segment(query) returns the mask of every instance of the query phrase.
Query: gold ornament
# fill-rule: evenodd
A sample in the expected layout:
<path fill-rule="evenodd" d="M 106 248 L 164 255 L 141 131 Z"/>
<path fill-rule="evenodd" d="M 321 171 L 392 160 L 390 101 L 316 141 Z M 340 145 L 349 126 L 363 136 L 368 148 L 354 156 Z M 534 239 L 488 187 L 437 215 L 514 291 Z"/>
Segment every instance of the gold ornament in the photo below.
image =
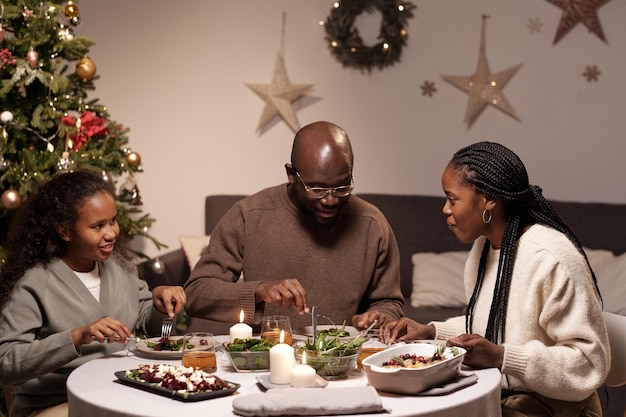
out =
<path fill-rule="evenodd" d="M 71 1 L 69 1 L 66 6 L 64 10 L 65 15 L 68 19 L 72 19 L 78 17 L 80 11 L 78 6 Z"/>
<path fill-rule="evenodd" d="M 7 210 L 14 210 L 20 207 L 22 202 L 22 199 L 19 193 L 16 190 L 10 189 L 4 191 L 0 197 L 0 204 Z"/>
<path fill-rule="evenodd" d="M 86 81 L 91 80 L 94 76 L 96 72 L 96 66 L 95 62 L 88 57 L 84 57 L 76 64 L 76 73 L 82 80 Z"/>
<path fill-rule="evenodd" d="M 138 153 L 134 152 L 129 152 L 126 157 L 126 161 L 130 167 L 137 169 L 139 166 L 141 162 L 141 157 Z"/>
<path fill-rule="evenodd" d="M 520 120 L 512 107 L 502 92 L 503 89 L 512 78 L 521 66 L 521 63 L 515 66 L 497 73 L 492 73 L 487 62 L 485 40 L 485 23 L 488 16 L 483 15 L 482 20 L 480 44 L 478 61 L 476 72 L 469 76 L 441 76 L 445 81 L 469 94 L 464 121 L 469 129 L 487 106 L 490 105 L 500 110 L 516 120 Z"/>

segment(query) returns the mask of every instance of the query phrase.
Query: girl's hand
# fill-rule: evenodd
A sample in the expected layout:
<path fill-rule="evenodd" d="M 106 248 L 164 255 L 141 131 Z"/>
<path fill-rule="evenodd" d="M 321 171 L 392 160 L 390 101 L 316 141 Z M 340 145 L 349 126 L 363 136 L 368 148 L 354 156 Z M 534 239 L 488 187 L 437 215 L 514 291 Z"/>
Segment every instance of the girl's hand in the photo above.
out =
<path fill-rule="evenodd" d="M 173 317 L 182 310 L 184 305 L 186 302 L 186 295 L 182 286 L 157 286 L 152 291 L 153 302 L 156 308 L 161 312 L 168 315 L 169 317 Z"/>
<path fill-rule="evenodd" d="M 135 338 L 133 334 L 123 322 L 109 317 L 105 317 L 91 323 L 74 329 L 70 331 L 73 344 L 77 348 L 82 345 L 91 343 L 95 341 L 102 343 L 104 342 L 113 343 L 126 343 L 127 338 Z"/>

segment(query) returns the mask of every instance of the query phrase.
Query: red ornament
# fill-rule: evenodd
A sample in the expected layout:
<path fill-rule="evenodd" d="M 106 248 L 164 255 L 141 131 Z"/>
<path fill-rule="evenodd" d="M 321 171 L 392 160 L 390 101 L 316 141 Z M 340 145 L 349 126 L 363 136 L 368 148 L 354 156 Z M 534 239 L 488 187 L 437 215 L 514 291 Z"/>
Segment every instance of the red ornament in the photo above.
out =
<path fill-rule="evenodd" d="M 29 64 L 31 68 L 35 68 L 37 66 L 38 58 L 38 52 L 33 49 L 34 48 L 30 48 L 30 49 L 27 53 L 26 57 Z"/>

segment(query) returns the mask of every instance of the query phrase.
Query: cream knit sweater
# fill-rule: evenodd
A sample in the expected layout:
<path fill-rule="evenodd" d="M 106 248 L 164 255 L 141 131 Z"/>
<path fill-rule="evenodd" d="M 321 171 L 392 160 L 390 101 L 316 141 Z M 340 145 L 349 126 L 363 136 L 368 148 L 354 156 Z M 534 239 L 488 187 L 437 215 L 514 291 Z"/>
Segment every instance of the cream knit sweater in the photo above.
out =
<path fill-rule="evenodd" d="M 542 225 L 533 225 L 519 239 L 511 284 L 506 322 L 503 365 L 501 369 L 503 376 L 503 388 L 535 392 L 550 398 L 568 401 L 580 401 L 592 394 L 604 382 L 610 363 L 608 337 L 602 314 L 602 307 L 594 287 L 589 269 L 583 257 L 563 233 Z M 488 318 L 497 270 L 499 251 L 490 249 L 484 281 L 475 310 L 472 333 L 484 335 Z M 477 277 L 479 261 L 485 238 L 481 237 L 475 241 L 465 266 L 464 277 L 467 299 L 471 296 Z M 443 339 L 465 333 L 465 316 L 450 319 L 445 322 L 435 322 L 437 337 Z"/>

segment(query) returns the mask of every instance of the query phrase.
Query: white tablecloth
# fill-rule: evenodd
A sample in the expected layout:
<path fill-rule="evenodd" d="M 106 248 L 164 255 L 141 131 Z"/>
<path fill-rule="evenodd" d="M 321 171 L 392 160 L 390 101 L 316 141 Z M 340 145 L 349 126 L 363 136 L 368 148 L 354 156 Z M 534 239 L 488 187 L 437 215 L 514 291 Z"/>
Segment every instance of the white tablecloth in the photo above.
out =
<path fill-rule="evenodd" d="M 116 416 L 171 417 L 181 416 L 188 417 L 224 416 L 233 417 L 232 401 L 234 397 L 261 393 L 256 377 L 263 373 L 236 373 L 230 364 L 225 352 L 218 353 L 218 369 L 216 376 L 242 385 L 234 395 L 196 402 L 183 402 L 121 384 L 113 374 L 118 371 L 136 368 L 141 363 L 161 363 L 180 364 L 180 360 L 148 359 L 126 351 L 108 357 L 91 361 L 75 370 L 68 378 L 67 385 L 70 417 L 112 417 Z M 479 378 L 477 383 L 446 395 L 438 396 L 407 396 L 378 392 L 384 406 L 392 416 L 471 417 L 501 417 L 500 394 L 501 373 L 496 369 L 474 370 Z M 361 371 L 354 371 L 347 380 L 331 381 L 326 388 L 310 388 L 313 389 L 332 389 L 336 387 L 367 385 L 367 378 Z"/>

